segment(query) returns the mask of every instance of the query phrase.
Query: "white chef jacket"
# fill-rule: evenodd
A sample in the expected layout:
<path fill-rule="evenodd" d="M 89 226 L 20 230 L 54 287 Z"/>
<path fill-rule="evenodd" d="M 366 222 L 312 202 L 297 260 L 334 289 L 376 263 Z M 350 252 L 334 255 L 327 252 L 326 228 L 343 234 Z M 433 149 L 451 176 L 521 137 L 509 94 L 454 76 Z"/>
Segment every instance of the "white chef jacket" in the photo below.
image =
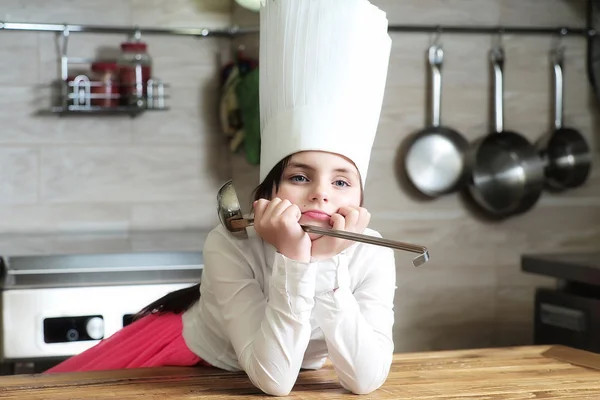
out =
<path fill-rule="evenodd" d="M 235 238 L 221 225 L 208 234 L 203 253 L 204 265 L 200 288 L 201 299 L 183 314 L 183 336 L 189 348 L 201 358 L 216 367 L 231 371 L 245 371 L 252 383 L 268 395 L 284 396 L 290 393 L 297 379 L 300 369 L 319 369 L 329 357 L 343 387 L 357 394 L 366 394 L 379 388 L 387 378 L 392 361 L 393 349 L 392 329 L 394 321 L 393 302 L 396 286 L 394 253 L 391 249 L 357 242 L 335 257 L 322 261 L 300 262 L 288 258 L 277 252 L 275 248 L 261 239 L 252 227 L 248 229 L 249 239 Z M 366 234 L 381 237 L 380 233 L 368 228 Z"/>

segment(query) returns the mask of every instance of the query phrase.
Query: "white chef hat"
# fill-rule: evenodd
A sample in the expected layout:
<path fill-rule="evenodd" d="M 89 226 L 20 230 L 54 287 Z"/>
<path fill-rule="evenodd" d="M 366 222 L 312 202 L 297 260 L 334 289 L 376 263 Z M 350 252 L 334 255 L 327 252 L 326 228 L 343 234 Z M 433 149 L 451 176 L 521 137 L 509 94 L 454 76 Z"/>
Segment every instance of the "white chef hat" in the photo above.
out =
<path fill-rule="evenodd" d="M 354 162 L 361 176 L 364 187 L 373 143 L 378 125 L 385 88 L 391 45 L 386 14 L 366 0 L 262 0 L 260 12 L 260 70 L 259 74 L 261 138 L 260 179 L 261 183 L 273 167 L 285 157 L 300 151 L 319 150 L 340 154 Z"/>

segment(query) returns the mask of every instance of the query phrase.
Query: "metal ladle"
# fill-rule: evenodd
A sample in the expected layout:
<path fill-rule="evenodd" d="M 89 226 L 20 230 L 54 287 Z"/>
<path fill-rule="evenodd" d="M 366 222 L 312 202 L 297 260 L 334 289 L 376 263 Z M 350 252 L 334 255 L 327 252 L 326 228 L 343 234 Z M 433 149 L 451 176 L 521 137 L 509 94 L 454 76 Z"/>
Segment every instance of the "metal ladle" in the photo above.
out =
<path fill-rule="evenodd" d="M 243 216 L 240 205 L 232 181 L 230 180 L 223 184 L 217 193 L 217 207 L 219 219 L 224 227 L 229 231 L 239 237 L 247 238 L 246 228 L 254 224 L 254 216 Z M 305 232 L 314 233 L 370 244 L 382 246 L 414 253 L 419 253 L 420 255 L 413 259 L 413 264 L 416 268 L 429 260 L 429 255 L 427 247 L 378 238 L 368 235 L 354 233 L 315 226 L 300 224 Z"/>

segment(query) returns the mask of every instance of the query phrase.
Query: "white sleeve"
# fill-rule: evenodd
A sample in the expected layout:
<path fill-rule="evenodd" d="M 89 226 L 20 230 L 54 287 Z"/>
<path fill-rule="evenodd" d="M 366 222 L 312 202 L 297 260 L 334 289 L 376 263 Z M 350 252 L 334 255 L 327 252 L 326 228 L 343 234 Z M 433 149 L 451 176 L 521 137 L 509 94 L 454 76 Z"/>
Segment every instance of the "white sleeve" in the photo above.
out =
<path fill-rule="evenodd" d="M 393 305 L 396 286 L 395 260 L 393 250 L 380 247 L 368 249 L 363 248 L 353 261 L 353 267 L 366 272 L 360 274 L 362 278 L 353 293 L 350 288 L 347 256 L 341 254 L 319 266 L 319 274 L 324 267 L 326 278 L 317 278 L 318 286 L 315 305 L 315 316 L 324 334 L 330 358 L 342 386 L 356 394 L 367 394 L 379 388 L 386 380 L 391 366 L 394 348 L 392 332 L 394 321 Z M 328 281 L 330 287 L 323 287 Z"/>
<path fill-rule="evenodd" d="M 208 236 L 204 254 L 205 267 L 203 273 L 210 284 L 227 333 L 241 365 L 254 385 L 267 394 L 281 396 L 288 395 L 296 382 L 311 333 L 310 317 L 314 304 L 316 269 L 317 264 L 297 262 L 276 252 L 270 283 L 268 300 L 264 294 L 260 282 L 256 279 L 248 261 L 234 245 L 221 234 Z"/>

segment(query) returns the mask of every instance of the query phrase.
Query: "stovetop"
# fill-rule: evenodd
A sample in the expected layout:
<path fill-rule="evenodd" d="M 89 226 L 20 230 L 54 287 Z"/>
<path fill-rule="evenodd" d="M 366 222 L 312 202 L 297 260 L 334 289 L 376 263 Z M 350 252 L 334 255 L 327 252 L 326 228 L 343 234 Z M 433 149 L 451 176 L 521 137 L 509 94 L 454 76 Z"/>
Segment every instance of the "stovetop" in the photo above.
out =
<path fill-rule="evenodd" d="M 55 234 L 0 235 L 0 285 L 3 290 L 12 289 L 68 287 L 165 283 L 198 282 L 203 264 L 202 250 L 208 231 L 146 231 L 138 232 Z"/>
<path fill-rule="evenodd" d="M 156 251 L 201 251 L 210 230 L 158 230 L 156 231 L 131 231 L 97 232 L 49 233 L 40 234 L 28 233 L 8 233 L 0 234 L 0 256 L 45 255 L 80 254 L 120 253 Z"/>

